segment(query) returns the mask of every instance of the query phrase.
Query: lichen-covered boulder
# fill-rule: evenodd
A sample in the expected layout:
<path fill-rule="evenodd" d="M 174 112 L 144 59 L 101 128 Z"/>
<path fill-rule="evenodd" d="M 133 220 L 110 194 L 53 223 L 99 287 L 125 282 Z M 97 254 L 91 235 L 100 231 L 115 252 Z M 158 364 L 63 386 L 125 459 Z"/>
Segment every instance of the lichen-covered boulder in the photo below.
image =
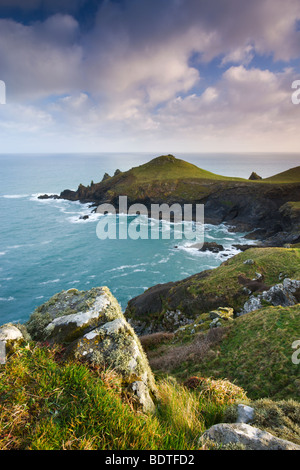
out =
<path fill-rule="evenodd" d="M 65 357 L 79 360 L 108 369 L 112 369 L 122 377 L 123 388 L 138 404 L 145 411 L 151 411 L 154 407 L 153 399 L 156 393 L 155 380 L 139 340 L 136 334 L 123 315 L 120 305 L 107 287 L 97 287 L 87 291 L 79 291 L 75 289 L 60 292 L 35 310 L 27 323 L 27 329 L 34 341 L 46 341 L 52 344 L 63 344 L 65 348 Z"/>
<path fill-rule="evenodd" d="M 18 346 L 23 343 L 24 339 L 24 337 L 22 333 L 18 327 L 11 323 L 3 324 L 0 328 L 0 340 L 5 346 L 5 351 L 7 355 L 13 353 Z"/>
<path fill-rule="evenodd" d="M 300 450 L 300 446 L 292 442 L 278 438 L 267 432 L 243 423 L 235 423 L 231 424 L 225 423 L 221 423 L 213 426 L 204 433 L 199 440 L 199 445 L 204 446 L 208 442 L 213 442 L 225 449 L 228 445 L 242 445 L 245 450 Z"/>
<path fill-rule="evenodd" d="M 155 394 L 156 390 L 154 378 L 146 357 L 139 340 L 134 331 L 122 315 L 121 317 L 106 323 L 100 327 L 94 329 L 72 343 L 68 348 L 66 354 L 70 357 L 87 361 L 93 364 L 111 368 L 121 375 L 124 387 L 136 400 L 142 407 L 144 411 L 151 411 L 154 407 L 152 398 Z"/>
<path fill-rule="evenodd" d="M 300 280 L 296 280 L 285 278 L 282 283 L 274 285 L 269 289 L 256 296 L 252 295 L 249 299 L 244 305 L 239 315 L 242 315 L 261 308 L 267 305 L 280 306 L 290 306 L 298 303 L 300 299 Z"/>
<path fill-rule="evenodd" d="M 109 321 L 113 320 L 122 316 L 122 312 L 120 306 L 115 298 L 107 287 L 97 287 L 87 291 L 80 291 L 73 289 L 61 292 L 55 295 L 48 301 L 39 307 L 34 311 L 26 325 L 27 329 L 33 340 L 40 341 L 47 341 L 55 343 L 69 343 L 82 336 L 93 329 Z"/>

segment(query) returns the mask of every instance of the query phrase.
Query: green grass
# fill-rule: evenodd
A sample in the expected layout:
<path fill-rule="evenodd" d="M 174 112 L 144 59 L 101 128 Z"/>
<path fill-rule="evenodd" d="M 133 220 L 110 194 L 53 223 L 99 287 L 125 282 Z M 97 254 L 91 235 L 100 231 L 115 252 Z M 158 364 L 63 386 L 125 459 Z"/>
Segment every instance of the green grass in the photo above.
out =
<path fill-rule="evenodd" d="M 268 178 L 266 178 L 262 180 L 263 182 L 280 183 L 295 183 L 300 182 L 300 166 L 294 168 L 292 168 L 286 171 L 280 173 Z"/>
<path fill-rule="evenodd" d="M 177 383 L 175 379 L 165 379 L 158 383 L 158 395 L 155 414 L 146 415 L 136 411 L 131 403 L 121 394 L 120 379 L 111 371 L 100 371 L 79 363 L 63 362 L 57 360 L 57 350 L 29 344 L 25 347 L 19 348 L 0 369 L 0 450 L 62 450 L 171 450 L 197 449 L 197 440 L 206 428 L 221 418 L 230 397 L 226 400 L 215 395 L 211 397 L 198 394 Z"/>
<path fill-rule="evenodd" d="M 165 311 L 178 309 L 188 317 L 195 319 L 202 314 L 219 307 L 232 307 L 238 312 L 249 298 L 249 294 L 244 290 L 244 286 L 239 280 L 239 276 L 251 280 L 255 278 L 257 272 L 263 276 L 263 283 L 267 288 L 279 283 L 285 278 L 300 279 L 300 248 L 293 248 L 272 247 L 268 248 L 251 248 L 229 259 L 216 268 L 206 272 L 194 275 L 181 281 L 176 282 L 169 290 L 164 293 L 162 311 L 149 314 L 143 316 L 143 321 L 155 324 L 163 322 Z M 127 318 L 139 319 L 138 314 L 130 305 L 126 311 Z M 253 260 L 253 264 L 244 264 L 248 259 Z"/>
<path fill-rule="evenodd" d="M 221 181 L 245 181 L 243 178 L 227 177 L 210 172 L 190 163 L 180 159 L 178 159 L 171 155 L 167 155 L 158 157 L 143 165 L 131 169 L 130 173 L 140 181 L 147 182 L 154 180 L 163 181 L 189 178 L 196 179 L 201 179 Z"/>
<path fill-rule="evenodd" d="M 191 375 L 211 376 L 217 378 L 226 378 L 244 389 L 250 399 L 254 399 L 270 397 L 274 399 L 287 399 L 291 398 L 300 401 L 300 390 L 299 365 L 293 363 L 292 358 L 294 351 L 292 347 L 293 342 L 300 339 L 300 304 L 289 307 L 266 307 L 237 318 L 225 329 L 225 334 L 221 342 L 207 353 L 200 361 L 186 360 L 174 367 L 169 372 L 183 379 Z M 173 354 L 176 355 L 176 349 L 173 345 Z"/>
<path fill-rule="evenodd" d="M 227 306 L 239 308 L 242 300 L 245 300 L 242 294 L 243 286 L 239 283 L 238 278 L 241 275 L 248 279 L 254 279 L 257 272 L 264 276 L 264 285 L 269 286 L 279 283 L 281 278 L 288 277 L 295 279 L 300 279 L 300 249 L 275 248 L 252 248 L 236 256 L 231 258 L 216 269 L 212 270 L 207 278 L 202 280 L 193 282 L 188 290 L 194 295 L 200 294 L 209 297 L 217 293 L 218 296 L 223 298 Z M 253 264 L 243 264 L 249 259 L 253 261 Z"/>

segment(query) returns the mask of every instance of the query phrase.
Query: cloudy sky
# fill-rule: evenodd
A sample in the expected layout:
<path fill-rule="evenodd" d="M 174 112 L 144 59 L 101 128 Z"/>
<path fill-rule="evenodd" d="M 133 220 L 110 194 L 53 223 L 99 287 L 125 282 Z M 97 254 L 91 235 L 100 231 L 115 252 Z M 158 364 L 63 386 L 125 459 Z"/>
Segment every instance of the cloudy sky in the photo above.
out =
<path fill-rule="evenodd" d="M 300 105 L 292 104 L 292 81 L 300 79 L 300 0 L 43 0 L 0 0 L 0 79 L 6 83 L 6 105 L 0 105 L 0 153 L 13 152 L 71 152 L 138 151 L 167 153 L 186 152 L 299 151 Z"/>

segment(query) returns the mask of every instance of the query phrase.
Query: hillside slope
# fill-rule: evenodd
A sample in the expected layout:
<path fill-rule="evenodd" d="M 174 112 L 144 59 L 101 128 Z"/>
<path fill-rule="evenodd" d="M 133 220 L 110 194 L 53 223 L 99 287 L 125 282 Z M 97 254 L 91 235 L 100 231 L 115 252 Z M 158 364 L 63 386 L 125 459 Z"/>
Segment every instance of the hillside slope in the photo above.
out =
<path fill-rule="evenodd" d="M 252 248 L 225 261 L 217 268 L 199 273 L 182 280 L 159 285 L 151 287 L 142 294 L 129 301 L 125 314 L 140 334 L 164 330 L 173 331 L 186 321 L 197 318 L 200 314 L 221 307 L 232 307 L 237 314 L 252 293 L 257 294 L 281 282 L 285 278 L 300 279 L 300 249 L 294 248 Z"/>
<path fill-rule="evenodd" d="M 113 177 L 106 175 L 101 182 L 85 186 L 80 184 L 76 191 L 66 189 L 58 195 L 44 195 L 39 197 L 45 199 L 50 197 L 91 203 L 95 206 L 105 203 L 113 204 L 117 212 L 119 205 L 119 196 L 127 196 L 129 205 L 136 203 L 143 203 L 150 212 L 151 204 L 204 204 L 205 212 L 205 223 L 218 224 L 227 222 L 235 231 L 246 232 L 256 230 L 253 238 L 264 240 L 270 245 L 281 246 L 285 243 L 295 243 L 299 240 L 300 213 L 280 210 L 284 205 L 291 202 L 300 202 L 300 186 L 299 167 L 263 180 L 247 180 L 240 178 L 226 177 L 209 172 L 182 160 L 178 159 L 171 155 L 164 155 L 156 158 L 147 163 L 124 172 L 116 171 Z"/>

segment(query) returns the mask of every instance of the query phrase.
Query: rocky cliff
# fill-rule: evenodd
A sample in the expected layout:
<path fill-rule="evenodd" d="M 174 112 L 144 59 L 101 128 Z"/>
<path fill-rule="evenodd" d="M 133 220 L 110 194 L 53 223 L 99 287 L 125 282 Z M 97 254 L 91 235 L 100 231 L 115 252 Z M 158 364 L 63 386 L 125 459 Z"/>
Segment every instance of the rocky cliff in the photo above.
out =
<path fill-rule="evenodd" d="M 299 207 L 300 195 L 300 166 L 270 178 L 257 180 L 225 177 L 201 169 L 196 166 L 170 155 L 156 158 L 145 164 L 124 172 L 117 171 L 111 178 L 108 174 L 100 183 L 93 183 L 89 186 L 80 185 L 76 191 L 66 189 L 58 195 L 39 197 L 44 198 L 52 197 L 67 199 L 73 201 L 89 202 L 96 206 L 103 203 L 111 203 L 118 209 L 118 199 L 120 195 L 126 195 L 128 199 L 128 204 L 142 203 L 150 210 L 151 204 L 155 203 L 203 204 L 205 205 L 205 222 L 215 224 L 226 223 L 239 231 L 255 231 L 254 237 L 267 240 L 269 245 L 279 245 L 299 241 L 300 213 Z"/>

